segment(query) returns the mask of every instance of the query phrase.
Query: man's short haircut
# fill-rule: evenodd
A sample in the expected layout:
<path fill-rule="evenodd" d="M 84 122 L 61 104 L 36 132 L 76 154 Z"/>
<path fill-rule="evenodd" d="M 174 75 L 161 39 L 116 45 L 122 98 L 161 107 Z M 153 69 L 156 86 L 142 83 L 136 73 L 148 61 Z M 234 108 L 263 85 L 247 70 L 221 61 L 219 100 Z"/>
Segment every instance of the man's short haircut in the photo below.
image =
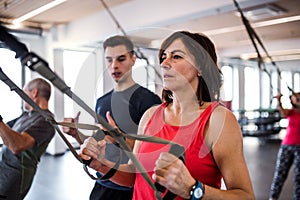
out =
<path fill-rule="evenodd" d="M 49 83 L 45 80 L 41 78 L 37 78 L 32 80 L 27 84 L 26 88 L 30 91 L 36 88 L 38 89 L 38 95 L 44 98 L 48 101 L 50 99 L 51 93 L 51 87 Z"/>
<path fill-rule="evenodd" d="M 116 35 L 117 36 L 113 36 L 109 38 L 104 41 L 103 46 L 104 50 L 108 47 L 114 47 L 120 45 L 124 45 L 130 54 L 131 53 L 133 56 L 134 52 L 134 46 L 132 42 L 129 38 L 124 36 Z"/>

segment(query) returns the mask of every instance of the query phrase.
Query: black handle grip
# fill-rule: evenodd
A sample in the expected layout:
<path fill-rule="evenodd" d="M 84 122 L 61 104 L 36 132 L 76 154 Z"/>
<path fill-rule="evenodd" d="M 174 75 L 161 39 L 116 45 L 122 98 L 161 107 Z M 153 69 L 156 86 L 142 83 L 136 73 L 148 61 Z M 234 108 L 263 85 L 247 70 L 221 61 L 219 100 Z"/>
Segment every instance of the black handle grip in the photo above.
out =
<path fill-rule="evenodd" d="M 89 166 L 93 159 L 92 157 L 91 159 L 87 160 L 83 160 L 82 158 L 82 163 L 87 166 Z"/>
<path fill-rule="evenodd" d="M 184 147 L 177 144 L 171 144 L 171 146 L 169 152 L 170 153 L 174 155 L 180 159 L 185 163 L 185 151 Z M 157 190 L 163 193 L 164 192 L 166 188 L 158 183 L 156 182 L 155 181 L 155 186 Z"/>
<path fill-rule="evenodd" d="M 184 162 L 185 164 L 185 151 L 184 147 L 177 144 L 172 144 L 170 149 L 169 152 L 170 153 L 174 155 Z"/>

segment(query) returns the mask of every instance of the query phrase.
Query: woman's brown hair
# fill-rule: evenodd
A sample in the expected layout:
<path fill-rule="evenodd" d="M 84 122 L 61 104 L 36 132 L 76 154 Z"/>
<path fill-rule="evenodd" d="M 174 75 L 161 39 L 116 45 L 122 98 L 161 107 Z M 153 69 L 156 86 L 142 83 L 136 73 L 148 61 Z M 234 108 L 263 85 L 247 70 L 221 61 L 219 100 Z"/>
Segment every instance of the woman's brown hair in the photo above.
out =
<path fill-rule="evenodd" d="M 204 102 L 210 102 L 214 101 L 219 100 L 220 92 L 220 88 L 222 84 L 222 74 L 220 70 L 217 65 L 217 57 L 214 44 L 212 42 L 209 38 L 203 35 L 196 33 L 192 33 L 185 31 L 180 31 L 174 33 L 165 40 L 162 44 L 159 53 L 159 60 L 162 64 L 162 57 L 166 48 L 168 48 L 175 40 L 180 39 L 183 43 L 189 52 L 194 58 L 197 66 L 195 66 L 200 73 L 196 94 L 199 102 L 199 105 L 203 105 Z M 165 102 L 170 103 L 173 101 L 172 96 L 172 92 L 169 90 L 163 89 L 162 94 L 162 98 Z"/>

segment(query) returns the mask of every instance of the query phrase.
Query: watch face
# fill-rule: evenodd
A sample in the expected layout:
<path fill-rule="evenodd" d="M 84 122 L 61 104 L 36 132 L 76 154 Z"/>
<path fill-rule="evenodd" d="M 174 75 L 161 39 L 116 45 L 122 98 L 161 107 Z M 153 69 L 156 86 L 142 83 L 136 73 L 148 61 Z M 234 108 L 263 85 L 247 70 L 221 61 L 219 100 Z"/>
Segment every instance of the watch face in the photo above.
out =
<path fill-rule="evenodd" d="M 202 197 L 203 193 L 202 189 L 200 188 L 196 188 L 194 192 L 194 197 L 198 199 Z"/>

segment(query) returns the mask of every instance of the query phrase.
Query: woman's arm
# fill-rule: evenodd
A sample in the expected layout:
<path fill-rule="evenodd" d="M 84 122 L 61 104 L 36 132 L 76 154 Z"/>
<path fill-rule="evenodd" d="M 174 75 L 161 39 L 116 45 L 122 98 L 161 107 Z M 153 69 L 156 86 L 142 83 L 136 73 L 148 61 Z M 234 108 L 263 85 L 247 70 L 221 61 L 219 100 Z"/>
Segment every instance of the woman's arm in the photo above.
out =
<path fill-rule="evenodd" d="M 220 200 L 225 199 L 230 200 L 251 199 L 255 199 L 253 190 L 250 178 L 243 154 L 242 133 L 234 115 L 229 111 L 223 107 L 219 106 L 213 113 L 205 130 L 206 141 L 212 147 L 212 153 L 217 164 L 221 171 L 227 188 L 227 190 L 221 190 L 205 185 L 205 192 L 202 200 L 211 199 L 216 199 Z M 190 199 L 190 192 L 196 181 L 190 174 L 183 162 L 174 156 L 168 153 L 162 153 L 156 163 L 155 172 L 153 179 L 174 193 L 186 199 Z"/>
<path fill-rule="evenodd" d="M 241 129 L 235 117 L 232 112 L 223 107 L 219 106 L 215 110 L 212 115 L 207 129 L 207 133 L 208 137 L 213 136 L 212 138 L 213 142 L 212 151 L 214 158 L 220 170 L 224 180 L 227 190 L 219 190 L 205 185 L 205 194 L 203 199 L 228 199 L 232 200 L 237 199 L 255 199 L 251 181 L 247 166 L 244 158 L 243 147 L 243 140 L 242 136 Z"/>
<path fill-rule="evenodd" d="M 278 102 L 278 106 L 277 106 L 280 112 L 283 117 L 287 117 L 290 111 L 289 109 L 284 109 L 282 106 L 281 100 L 282 94 L 278 94 L 275 98 L 276 98 Z"/>

